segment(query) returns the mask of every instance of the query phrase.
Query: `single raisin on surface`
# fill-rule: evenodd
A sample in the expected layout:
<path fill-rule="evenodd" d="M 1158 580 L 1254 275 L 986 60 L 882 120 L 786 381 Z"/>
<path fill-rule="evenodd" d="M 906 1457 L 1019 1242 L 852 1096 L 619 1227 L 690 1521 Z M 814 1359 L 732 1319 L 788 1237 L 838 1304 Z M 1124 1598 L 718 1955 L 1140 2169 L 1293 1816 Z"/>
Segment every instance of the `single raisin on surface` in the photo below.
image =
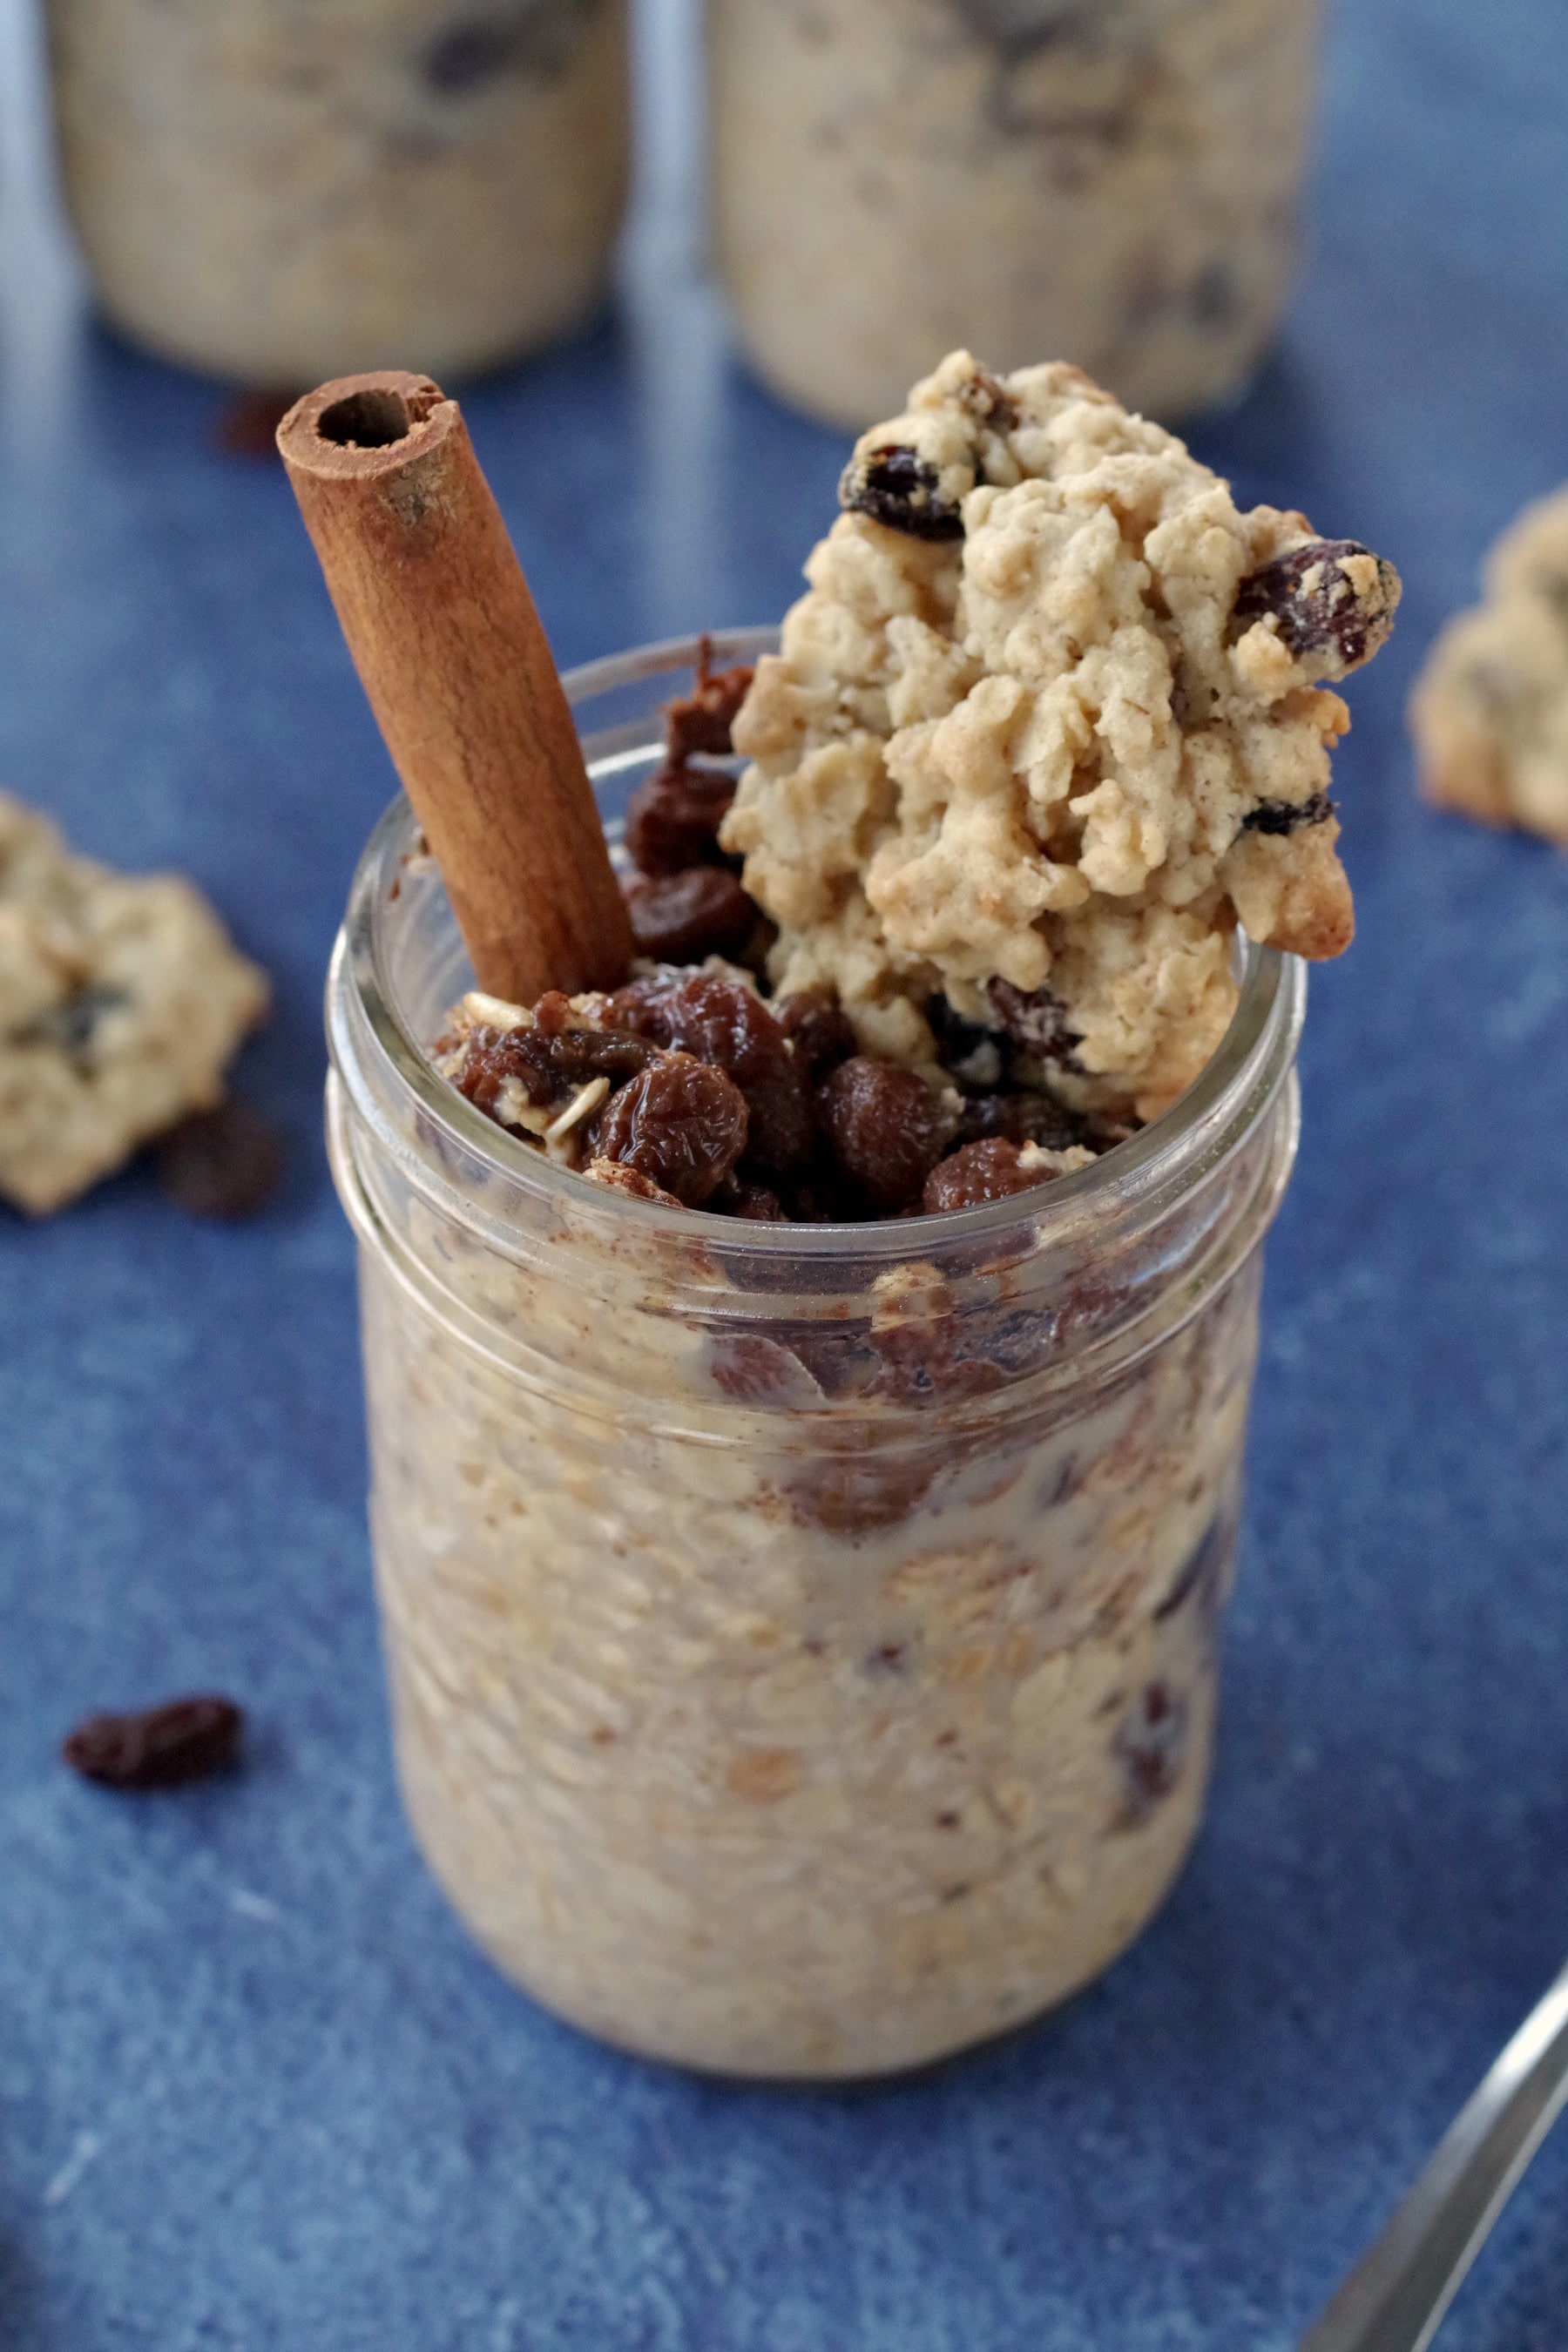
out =
<path fill-rule="evenodd" d="M 688 1053 L 725 1071 L 744 1094 L 750 1116 L 747 1160 L 764 1174 L 787 1175 L 802 1169 L 811 1155 L 816 1139 L 805 1075 L 771 1009 L 743 982 L 713 972 L 698 972 L 678 978 L 672 986 L 649 990 L 637 1002 L 630 1001 L 637 983 L 616 993 L 616 1016 L 665 1046 Z"/>
<path fill-rule="evenodd" d="M 286 1154 L 281 1139 L 270 1123 L 244 1103 L 230 1098 L 211 1110 L 191 1115 L 156 1139 L 153 1146 L 158 1186 L 169 1200 L 190 1213 L 224 1220 L 251 1215 L 268 1204 L 279 1192 L 286 1171 Z"/>
<path fill-rule="evenodd" d="M 961 1144 L 970 1144 L 1001 1137 L 1017 1145 L 1032 1141 L 1048 1150 L 1065 1150 L 1078 1146 L 1103 1149 L 1104 1138 L 1098 1135 L 1090 1120 L 1047 1095 L 1029 1089 L 1016 1092 L 983 1094 L 967 1097 L 963 1104 L 958 1136 Z"/>
<path fill-rule="evenodd" d="M 919 1198 L 927 1176 L 941 1157 L 949 1136 L 943 1107 L 925 1082 L 912 1072 L 858 1055 L 841 1064 L 820 1086 L 816 1096 L 817 1116 L 837 1167 L 878 1209 L 886 1213 L 898 1212 Z"/>
<path fill-rule="evenodd" d="M 1076 1070 L 1075 1049 L 1081 1037 L 1069 1024 L 1065 1005 L 1047 986 L 1026 992 L 999 976 L 989 982 L 987 992 L 999 1024 L 1011 1042 L 1026 1053 L 1040 1060 Z"/>
<path fill-rule="evenodd" d="M 1263 800 L 1242 819 L 1241 831 L 1253 831 L 1271 835 L 1287 835 L 1298 830 L 1324 822 L 1333 814 L 1333 804 L 1326 792 L 1320 792 L 1302 803 L 1295 803 L 1279 800 Z"/>
<path fill-rule="evenodd" d="M 1244 628 L 1270 614 L 1277 618 L 1280 640 L 1299 657 L 1331 649 L 1347 667 L 1355 667 L 1374 653 L 1389 635 L 1401 588 L 1394 568 L 1356 541 L 1321 540 L 1286 552 L 1240 583 L 1234 617 Z M 1345 568 L 1350 559 L 1359 559 L 1360 583 Z M 1368 561 L 1376 568 L 1370 582 L 1364 572 Z"/>
<path fill-rule="evenodd" d="M 595 1121 L 589 1139 L 593 1157 L 627 1165 L 687 1207 L 702 1206 L 736 1165 L 747 1142 L 748 1113 L 743 1095 L 722 1071 L 685 1053 L 662 1053 L 609 1099 Z"/>
<path fill-rule="evenodd" d="M 927 1214 L 960 1209 L 1003 1199 L 1037 1187 L 1054 1178 L 1056 1170 L 1031 1170 L 1021 1164 L 1021 1146 L 1005 1138 L 999 1137 L 966 1144 L 940 1162 L 924 1182 L 923 1207 Z"/>
<path fill-rule="evenodd" d="M 672 761 L 680 761 L 694 752 L 719 756 L 731 751 L 732 724 L 750 687 L 753 672 L 750 666 L 739 665 L 716 673 L 710 669 L 710 649 L 708 638 L 700 640 L 700 658 L 692 694 L 668 703 L 665 712 L 666 742 Z"/>
<path fill-rule="evenodd" d="M 956 541 L 963 537 L 963 522 L 959 506 L 941 498 L 939 470 L 913 449 L 900 445 L 887 445 L 852 458 L 840 478 L 838 496 L 843 509 L 866 514 L 887 528 L 929 541 Z"/>
<path fill-rule="evenodd" d="M 794 1046 L 796 1057 L 813 1076 L 820 1076 L 858 1051 L 854 1027 L 837 1000 L 826 988 L 795 992 L 774 1001 L 771 1008 L 780 1027 Z"/>
<path fill-rule="evenodd" d="M 106 1786 L 136 1790 L 171 1787 L 211 1775 L 229 1767 L 237 1757 L 243 1723 L 242 1710 L 226 1696 L 204 1695 L 179 1699 L 140 1713 L 92 1715 L 75 1728 L 62 1744 L 63 1759 L 82 1776 Z"/>
<path fill-rule="evenodd" d="M 643 781 L 633 793 L 626 807 L 625 846 L 640 873 L 652 878 L 675 875 L 695 866 L 718 862 L 721 856 L 716 839 L 718 828 L 733 798 L 736 782 L 731 776 L 671 762 Z"/>
<path fill-rule="evenodd" d="M 719 866 L 698 866 L 671 876 L 634 879 L 626 889 L 627 906 L 638 953 L 658 961 L 695 962 L 710 954 L 732 955 L 745 945 L 758 921 L 757 909 L 731 872 Z"/>

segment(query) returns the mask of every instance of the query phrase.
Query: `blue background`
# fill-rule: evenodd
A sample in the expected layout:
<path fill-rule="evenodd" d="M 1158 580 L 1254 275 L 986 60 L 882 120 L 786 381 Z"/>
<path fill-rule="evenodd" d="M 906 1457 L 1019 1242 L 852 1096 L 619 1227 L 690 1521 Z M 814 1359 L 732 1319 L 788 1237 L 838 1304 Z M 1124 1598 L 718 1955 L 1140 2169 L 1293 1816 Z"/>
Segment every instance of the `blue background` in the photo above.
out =
<path fill-rule="evenodd" d="M 595 2048 L 509 1990 L 470 1948 L 413 1853 L 392 1784 L 367 1559 L 353 1263 L 319 1141 L 321 974 L 356 853 L 392 785 L 280 472 L 214 453 L 222 391 L 133 356 L 89 321 L 44 186 L 32 54 L 17 0 L 0 12 L 0 778 L 116 863 L 192 870 L 277 981 L 278 1013 L 241 1079 L 292 1138 L 287 1194 L 254 1224 L 223 1231 L 184 1220 L 135 1170 L 45 1225 L 0 1213 L 0 2326 L 7 2352 L 224 2352 L 308 2345 L 338 2351 L 991 2352 L 1289 2347 L 1568 1948 L 1568 859 L 1417 806 L 1401 704 L 1424 647 L 1515 508 L 1568 476 L 1568 11 L 1548 0 L 1352 0 L 1334 24 L 1306 270 L 1280 345 L 1246 403 L 1193 436 L 1237 487 L 1385 550 L 1407 581 L 1396 638 L 1363 682 L 1339 777 L 1362 930 L 1345 962 L 1314 977 L 1300 1170 L 1272 1242 L 1244 1569 L 1229 1640 L 1227 1711 L 1210 1823 L 1173 1901 L 1135 1952 L 1058 2021 L 932 2078 L 854 2095 L 761 2093 L 688 2080 Z M 696 265 L 676 111 L 665 110 L 618 308 L 565 352 L 473 392 L 466 410 L 563 661 L 701 624 L 776 616 L 829 507 L 843 442 L 784 413 L 734 368 Z M 64 1772 L 56 1742 L 84 1710 L 201 1685 L 231 1689 L 252 1711 L 244 1775 L 174 1799 L 116 1801 Z M 1441 2338 L 1458 2352 L 1545 2352 L 1568 2336 L 1568 2145 L 1549 2142 Z"/>

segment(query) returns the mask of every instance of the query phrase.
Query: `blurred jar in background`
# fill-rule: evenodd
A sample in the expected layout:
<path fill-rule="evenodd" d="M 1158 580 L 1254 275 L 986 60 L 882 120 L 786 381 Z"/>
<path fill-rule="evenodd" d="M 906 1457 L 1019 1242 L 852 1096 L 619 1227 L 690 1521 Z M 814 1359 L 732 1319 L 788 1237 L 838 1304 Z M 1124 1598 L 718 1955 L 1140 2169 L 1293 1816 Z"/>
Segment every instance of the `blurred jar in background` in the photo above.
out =
<path fill-rule="evenodd" d="M 629 143 L 625 0 L 47 0 L 57 121 L 67 198 L 105 311 L 127 335 L 169 359 L 258 384 L 286 386 L 390 363 L 455 377 L 528 352 L 578 321 L 603 294 L 625 202 Z"/>
<path fill-rule="evenodd" d="M 1310 129 L 1319 0 L 709 0 L 716 240 L 719 262 L 747 355 L 771 387 L 826 420 L 857 428 L 900 409 L 907 387 L 950 348 L 967 345 L 1000 372 L 1049 357 L 1073 360 L 1134 407 L 1163 418 L 1193 411 L 1238 387 L 1267 346 L 1287 297 L 1295 257 L 1294 215 Z"/>

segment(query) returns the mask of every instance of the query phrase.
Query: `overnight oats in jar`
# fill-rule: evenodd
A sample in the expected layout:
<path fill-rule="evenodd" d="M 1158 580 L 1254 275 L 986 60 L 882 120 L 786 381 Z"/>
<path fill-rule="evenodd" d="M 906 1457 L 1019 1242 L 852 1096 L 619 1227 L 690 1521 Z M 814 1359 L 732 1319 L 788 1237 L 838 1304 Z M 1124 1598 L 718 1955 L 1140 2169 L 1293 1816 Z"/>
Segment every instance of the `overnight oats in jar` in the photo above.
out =
<path fill-rule="evenodd" d="M 746 354 L 770 386 L 813 414 L 856 429 L 890 411 L 935 352 L 966 342 L 1005 370 L 1047 351 L 1078 362 L 1134 407 L 1166 419 L 1190 413 L 1241 385 L 1273 335 L 1295 269 L 1295 217 L 1313 110 L 1320 12 L 1314 0 L 709 0 L 714 233 L 720 268 Z"/>
<path fill-rule="evenodd" d="M 65 196 L 103 309 L 119 329 L 165 358 L 271 389 L 302 385 L 345 370 L 412 365 L 457 374 L 490 367 L 537 348 L 576 325 L 605 294 L 630 172 L 627 42 L 624 0 L 542 0 L 479 10 L 457 0 L 47 0 L 55 115 Z"/>
<path fill-rule="evenodd" d="M 642 650 L 573 674 L 592 857 L 608 893 L 580 936 L 599 958 L 595 985 L 474 984 L 462 938 L 493 952 L 472 898 L 463 932 L 408 805 L 392 809 L 362 861 L 329 989 L 332 1165 L 360 1244 L 375 1549 L 403 1791 L 423 1851 L 476 1937 L 506 1973 L 578 2024 L 644 2053 L 749 2075 L 850 2077 L 927 2062 L 1038 2014 L 1102 1970 L 1150 1919 L 1198 1826 L 1214 1738 L 1219 1622 L 1232 1570 L 1263 1237 L 1292 1164 L 1304 959 L 1339 953 L 1353 925 L 1328 768 L 1349 714 L 1331 689 L 1387 636 L 1399 582 L 1372 551 L 1265 506 L 1245 511 L 1181 444 L 1059 362 L 997 377 L 958 352 L 858 444 L 783 630 Z M 457 413 L 409 380 L 428 412 L 389 497 L 446 530 L 432 447 Z M 371 477 L 404 427 L 364 406 L 347 457 L 331 386 L 321 481 Z M 626 793 L 622 891 L 605 860 L 587 777 L 608 814 Z M 339 596 L 353 630 L 370 600 L 406 594 L 406 564 Z M 465 648 L 448 680 L 467 757 L 475 671 Z M 395 691 L 360 652 L 391 742 L 406 743 Z M 466 882 L 482 888 L 493 838 L 482 819 Z M 505 805 L 519 705 L 486 809 Z"/>
<path fill-rule="evenodd" d="M 1176 1109 L 1117 1150 L 1025 1194 L 920 1220 L 817 1226 L 741 1221 L 595 1187 L 494 1125 L 439 1077 L 426 1054 L 464 981 L 464 957 L 439 882 L 400 803 L 366 851 L 331 982 L 333 1168 L 360 1239 L 376 1559 L 402 1788 L 423 1853 L 479 1942 L 506 1974 L 577 2024 L 644 2053 L 740 2074 L 831 2078 L 925 2062 L 1026 2020 L 1097 1975 L 1142 1927 L 1174 1878 L 1199 1822 L 1214 1730 L 1219 1617 L 1232 1569 L 1262 1239 L 1290 1168 L 1297 1129 L 1292 1060 L 1305 984 L 1295 960 L 1255 948 L 1223 1047 Z M 611 726 L 593 767 L 609 784 L 658 761 L 655 702 L 693 647 L 595 666 L 584 685 L 644 684 L 650 724 Z"/>

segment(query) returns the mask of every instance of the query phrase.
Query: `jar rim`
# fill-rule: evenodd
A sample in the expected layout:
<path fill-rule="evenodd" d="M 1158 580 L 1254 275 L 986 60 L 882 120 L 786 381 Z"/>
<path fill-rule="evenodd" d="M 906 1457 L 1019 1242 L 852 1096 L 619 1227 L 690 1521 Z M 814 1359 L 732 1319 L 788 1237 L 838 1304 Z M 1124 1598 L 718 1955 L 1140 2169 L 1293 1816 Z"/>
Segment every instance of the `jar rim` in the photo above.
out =
<path fill-rule="evenodd" d="M 1081 1239 L 1084 1225 L 1148 1215 L 1217 1166 L 1265 1115 L 1290 1071 L 1305 1006 L 1305 969 L 1299 959 L 1244 940 L 1239 1000 L 1222 1040 L 1196 1078 L 1160 1117 L 1091 1163 L 1026 1192 L 968 1208 L 868 1223 L 739 1222 L 714 1213 L 646 1202 L 597 1186 L 500 1129 L 439 1076 L 405 1013 L 391 973 L 387 923 L 399 877 L 421 845 L 419 822 L 401 792 L 389 803 L 369 838 L 355 872 L 327 992 L 334 1063 L 361 1111 L 385 1137 L 388 1124 L 358 1063 L 368 1045 L 412 1113 L 447 1131 L 463 1151 L 545 1208 L 552 1202 L 583 1204 L 585 1192 L 632 1233 L 698 1244 L 714 1260 L 734 1252 L 752 1260 L 909 1262 L 946 1244 L 993 1244 L 1020 1226 L 1032 1228 L 1034 1248 Z M 741 662 L 778 647 L 777 626 L 751 626 L 661 641 L 591 661 L 563 673 L 563 685 L 574 707 L 695 667 L 701 654 Z M 595 783 L 646 759 L 650 747 L 648 713 L 582 734 L 589 772 Z"/>

